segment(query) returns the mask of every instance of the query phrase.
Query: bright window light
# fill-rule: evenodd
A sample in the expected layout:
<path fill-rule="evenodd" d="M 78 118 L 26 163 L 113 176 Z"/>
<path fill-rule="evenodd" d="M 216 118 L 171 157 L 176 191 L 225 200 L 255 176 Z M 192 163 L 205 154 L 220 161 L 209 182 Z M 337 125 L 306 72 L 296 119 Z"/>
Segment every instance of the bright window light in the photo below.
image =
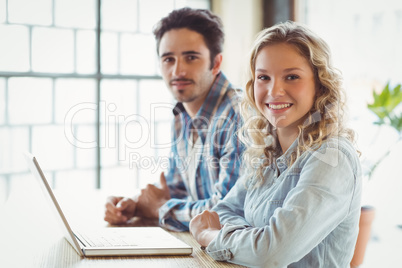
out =
<path fill-rule="evenodd" d="M 8 17 L 10 23 L 16 23 L 36 25 L 52 25 L 52 0 L 34 0 L 36 1 L 28 0 L 8 0 Z"/>

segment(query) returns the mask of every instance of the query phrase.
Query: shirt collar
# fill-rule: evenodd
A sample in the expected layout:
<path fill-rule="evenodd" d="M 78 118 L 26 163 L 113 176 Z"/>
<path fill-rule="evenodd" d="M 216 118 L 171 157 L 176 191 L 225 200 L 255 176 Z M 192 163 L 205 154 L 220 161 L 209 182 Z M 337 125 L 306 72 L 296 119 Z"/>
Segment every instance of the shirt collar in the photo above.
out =
<path fill-rule="evenodd" d="M 177 103 L 173 109 L 172 111 L 174 115 L 175 116 L 176 116 L 181 113 L 186 111 L 185 110 L 185 109 L 182 103 L 181 102 L 177 102 Z"/>
<path fill-rule="evenodd" d="M 283 155 L 282 155 L 276 159 L 277 166 L 280 167 L 280 166 L 287 167 L 287 165 L 290 161 L 291 155 L 296 149 L 296 148 L 298 145 L 298 138 L 295 139 L 295 140 Z"/>
<path fill-rule="evenodd" d="M 231 85 L 223 73 L 219 72 L 216 77 L 206 98 L 203 104 L 197 113 L 194 118 L 190 119 L 193 126 L 197 131 L 203 142 L 204 142 L 209 125 L 210 125 L 215 108 L 219 106 L 222 100 L 221 96 L 226 95 L 227 89 L 231 87 Z M 188 118 L 189 116 L 181 102 L 178 102 L 173 110 L 173 115 L 177 116 L 181 114 Z"/>
<path fill-rule="evenodd" d="M 209 121 L 210 118 L 216 105 L 220 105 L 217 102 L 221 93 L 225 93 L 227 89 L 231 86 L 225 75 L 221 72 L 219 72 L 215 79 L 214 83 L 213 83 L 209 92 L 203 104 L 195 116 L 194 123 L 197 121 L 202 122 Z M 181 113 L 186 112 L 182 102 L 177 102 L 175 106 L 172 111 L 175 117 Z M 196 120 L 196 118 L 202 118 L 205 120 Z"/>

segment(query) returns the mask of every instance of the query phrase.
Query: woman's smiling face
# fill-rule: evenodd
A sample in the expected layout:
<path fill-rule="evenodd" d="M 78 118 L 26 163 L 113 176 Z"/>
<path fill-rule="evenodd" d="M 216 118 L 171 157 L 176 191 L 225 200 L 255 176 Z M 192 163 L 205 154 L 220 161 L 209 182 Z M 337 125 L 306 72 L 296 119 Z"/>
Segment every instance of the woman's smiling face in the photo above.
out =
<path fill-rule="evenodd" d="M 298 133 L 298 126 L 302 124 L 307 114 L 314 104 L 315 95 L 316 89 L 314 75 L 313 71 L 308 61 L 291 45 L 284 43 L 269 45 L 261 49 L 257 55 L 255 67 L 254 96 L 257 108 L 267 118 L 270 123 L 278 129 L 278 133 L 284 131 L 289 134 L 294 134 Z"/>

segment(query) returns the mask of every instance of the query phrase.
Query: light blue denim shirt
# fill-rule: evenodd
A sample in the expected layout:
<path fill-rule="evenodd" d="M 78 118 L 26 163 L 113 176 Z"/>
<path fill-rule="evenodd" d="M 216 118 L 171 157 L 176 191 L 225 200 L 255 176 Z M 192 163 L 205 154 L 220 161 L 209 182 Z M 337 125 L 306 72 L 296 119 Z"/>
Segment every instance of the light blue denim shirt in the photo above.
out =
<path fill-rule="evenodd" d="M 224 199 L 219 202 L 213 209 L 219 214 L 223 226 L 218 235 L 209 245 L 206 249 L 209 255 L 217 260 L 230 262 L 252 267 L 326 267 L 348 267 L 352 258 L 358 233 L 358 226 L 360 214 L 361 187 L 361 171 L 360 164 L 356 151 L 348 140 L 341 138 L 333 138 L 323 143 L 319 150 L 303 153 L 289 168 L 286 163 L 288 158 L 297 145 L 297 140 L 293 143 L 286 153 L 276 160 L 276 165 L 268 166 L 264 172 L 264 180 L 262 184 L 258 184 L 253 180 L 240 179 Z"/>

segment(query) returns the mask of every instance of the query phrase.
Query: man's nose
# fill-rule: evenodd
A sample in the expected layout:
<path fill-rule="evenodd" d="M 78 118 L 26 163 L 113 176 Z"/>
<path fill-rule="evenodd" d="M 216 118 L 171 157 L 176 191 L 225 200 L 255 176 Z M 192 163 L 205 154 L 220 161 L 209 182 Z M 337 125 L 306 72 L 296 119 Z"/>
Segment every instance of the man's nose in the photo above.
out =
<path fill-rule="evenodd" d="M 185 64 L 180 60 L 177 60 L 175 63 L 175 64 L 173 68 L 173 76 L 177 77 L 181 77 L 185 76 L 186 72 Z"/>

